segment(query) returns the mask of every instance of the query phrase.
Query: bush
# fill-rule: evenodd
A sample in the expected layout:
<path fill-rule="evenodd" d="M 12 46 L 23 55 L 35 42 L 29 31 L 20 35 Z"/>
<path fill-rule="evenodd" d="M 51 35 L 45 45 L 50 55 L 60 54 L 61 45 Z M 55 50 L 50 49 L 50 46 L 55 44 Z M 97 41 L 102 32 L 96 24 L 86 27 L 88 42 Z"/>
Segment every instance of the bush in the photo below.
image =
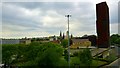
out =
<path fill-rule="evenodd" d="M 92 62 L 92 58 L 90 50 L 87 48 L 82 51 L 83 52 L 80 51 L 78 55 L 79 58 L 81 63 L 83 64 L 81 64 L 82 66 L 86 65 L 90 66 L 90 65 Z"/>
<path fill-rule="evenodd" d="M 65 40 L 62 40 L 61 44 L 64 48 L 68 47 L 68 40 L 64 39 Z"/>
<path fill-rule="evenodd" d="M 73 55 L 74 56 L 78 56 L 78 52 L 74 52 Z"/>

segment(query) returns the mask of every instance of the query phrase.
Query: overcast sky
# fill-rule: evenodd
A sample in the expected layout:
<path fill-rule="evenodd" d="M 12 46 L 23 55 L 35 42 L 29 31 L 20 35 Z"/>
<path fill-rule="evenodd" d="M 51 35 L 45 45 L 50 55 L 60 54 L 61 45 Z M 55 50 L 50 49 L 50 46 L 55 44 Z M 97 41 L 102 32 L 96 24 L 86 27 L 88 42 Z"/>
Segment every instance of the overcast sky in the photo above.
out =
<path fill-rule="evenodd" d="M 31 0 L 24 2 L 21 0 L 11 0 L 13 1 L 7 0 L 5 0 L 0 3 L 0 7 L 2 10 L 2 14 L 0 10 L 0 16 L 1 14 L 0 22 L 2 19 L 2 22 L 0 24 L 2 28 L 2 31 L 0 31 L 0 36 L 1 34 L 3 38 L 14 38 L 31 37 L 39 37 L 55 35 L 59 35 L 60 30 L 65 33 L 66 33 L 67 29 L 67 18 L 64 16 L 67 14 L 73 15 L 72 16 L 70 19 L 70 34 L 73 34 L 73 36 L 82 36 L 86 34 L 89 35 L 95 34 L 96 36 L 96 4 L 102 2 L 102 1 L 97 0 L 99 1 L 87 0 L 85 2 L 83 1 L 73 2 L 71 1 L 71 2 L 65 1 L 67 2 L 60 1 L 62 2 L 54 2 L 56 1 L 50 2 L 38 2 L 38 0 L 36 0 L 36 2 Z M 110 21 L 110 32 L 111 34 L 118 33 L 118 1 L 120 0 L 108 0 L 107 3 L 109 7 Z"/>

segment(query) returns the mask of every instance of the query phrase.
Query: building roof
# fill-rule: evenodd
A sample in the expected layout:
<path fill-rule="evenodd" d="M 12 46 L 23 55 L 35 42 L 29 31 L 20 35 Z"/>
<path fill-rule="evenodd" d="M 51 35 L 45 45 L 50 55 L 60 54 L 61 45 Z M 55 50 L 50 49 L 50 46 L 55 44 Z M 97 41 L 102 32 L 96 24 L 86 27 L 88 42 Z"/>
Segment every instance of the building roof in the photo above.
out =
<path fill-rule="evenodd" d="M 88 41 L 90 40 L 88 39 L 71 39 L 73 43 L 83 42 Z"/>

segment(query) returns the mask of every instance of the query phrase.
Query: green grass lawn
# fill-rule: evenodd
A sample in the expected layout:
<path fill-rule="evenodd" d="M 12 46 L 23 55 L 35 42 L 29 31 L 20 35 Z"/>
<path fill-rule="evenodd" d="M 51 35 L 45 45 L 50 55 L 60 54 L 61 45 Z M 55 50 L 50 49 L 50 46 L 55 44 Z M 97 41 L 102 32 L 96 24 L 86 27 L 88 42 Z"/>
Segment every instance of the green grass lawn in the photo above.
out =
<path fill-rule="evenodd" d="M 94 68 L 95 68 L 102 65 L 107 64 L 107 62 L 98 60 L 92 60 L 91 66 L 89 67 Z M 76 64 L 80 65 L 81 63 L 78 57 L 71 57 L 70 59 L 72 67 L 74 64 Z M 86 64 L 86 66 L 87 66 L 87 65 Z"/>
<path fill-rule="evenodd" d="M 93 66 L 97 67 L 108 63 L 104 61 L 94 60 L 92 60 L 92 62 L 91 66 L 95 67 Z"/>

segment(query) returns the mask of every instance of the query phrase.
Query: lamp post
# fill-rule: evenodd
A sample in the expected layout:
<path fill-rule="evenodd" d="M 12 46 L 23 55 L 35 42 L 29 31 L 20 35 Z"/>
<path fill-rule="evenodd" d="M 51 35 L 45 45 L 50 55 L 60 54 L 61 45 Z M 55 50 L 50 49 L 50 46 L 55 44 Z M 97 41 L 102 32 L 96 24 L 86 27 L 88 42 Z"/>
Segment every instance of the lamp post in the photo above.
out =
<path fill-rule="evenodd" d="M 70 68 L 70 44 L 69 31 L 69 18 L 72 16 L 70 15 L 66 15 L 64 16 L 68 18 L 68 60 L 69 68 Z"/>

